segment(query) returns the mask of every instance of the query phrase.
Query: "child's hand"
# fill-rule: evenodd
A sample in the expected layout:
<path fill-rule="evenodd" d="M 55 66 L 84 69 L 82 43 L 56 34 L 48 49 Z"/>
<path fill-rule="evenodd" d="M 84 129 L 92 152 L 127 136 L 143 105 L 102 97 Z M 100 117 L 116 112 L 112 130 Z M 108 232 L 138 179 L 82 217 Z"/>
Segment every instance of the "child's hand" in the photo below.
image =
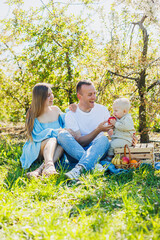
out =
<path fill-rule="evenodd" d="M 113 134 L 113 129 L 110 129 L 108 132 L 109 136 L 111 137 Z"/>
<path fill-rule="evenodd" d="M 137 133 L 133 133 L 132 145 L 135 146 L 136 146 L 136 145 L 138 141 L 138 139 L 136 135 L 135 134 Z"/>
<path fill-rule="evenodd" d="M 114 119 L 110 119 L 110 124 L 114 126 L 115 126 L 116 120 Z"/>
<path fill-rule="evenodd" d="M 112 116 L 108 118 L 108 123 L 109 125 L 113 125 L 114 127 L 116 120 L 117 119 L 113 116 Z M 115 121 L 115 122 L 114 123 L 114 121 Z"/>
<path fill-rule="evenodd" d="M 76 112 L 77 108 L 77 104 L 75 103 L 69 105 L 69 110 L 73 112 Z"/>

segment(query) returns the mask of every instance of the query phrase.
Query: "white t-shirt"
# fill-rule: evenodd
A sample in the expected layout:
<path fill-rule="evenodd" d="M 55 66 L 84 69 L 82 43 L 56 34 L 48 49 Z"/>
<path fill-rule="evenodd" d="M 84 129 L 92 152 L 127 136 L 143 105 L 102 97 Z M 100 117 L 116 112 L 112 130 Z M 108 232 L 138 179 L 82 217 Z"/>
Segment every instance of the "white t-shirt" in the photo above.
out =
<path fill-rule="evenodd" d="M 76 112 L 69 111 L 66 115 L 65 120 L 66 128 L 72 129 L 75 132 L 79 130 L 82 136 L 84 136 L 90 133 L 97 128 L 100 123 L 107 120 L 110 116 L 110 114 L 106 107 L 102 105 L 98 104 L 95 103 L 94 108 L 92 108 L 90 112 L 84 112 L 79 109 L 79 107 L 78 106 Z M 103 133 L 102 131 L 100 134 L 99 133 L 95 139 L 100 136 L 104 134 Z"/>

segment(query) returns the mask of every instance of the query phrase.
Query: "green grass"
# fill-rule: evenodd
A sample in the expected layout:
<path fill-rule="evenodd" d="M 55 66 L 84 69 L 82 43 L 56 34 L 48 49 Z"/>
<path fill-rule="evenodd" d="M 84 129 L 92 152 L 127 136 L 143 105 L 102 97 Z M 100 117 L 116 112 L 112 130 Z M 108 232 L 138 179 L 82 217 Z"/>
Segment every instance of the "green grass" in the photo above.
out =
<path fill-rule="evenodd" d="M 95 240 L 130 239 L 160 239 L 160 213 L 159 209 L 160 201 L 160 171 L 156 171 L 150 166 L 141 168 L 133 172 L 119 175 L 110 175 L 94 171 L 86 174 L 81 177 L 79 182 L 67 182 L 64 177 L 62 170 L 59 177 L 52 176 L 45 179 L 37 179 L 27 180 L 25 172 L 21 167 L 19 160 L 22 150 L 23 142 L 15 139 L 8 139 L 6 137 L 0 140 L 0 233 L 0 239 L 55 239 L 53 240 L 61 239 L 70 240 L 75 239 L 86 240 L 91 239 Z M 32 169 L 37 167 L 33 165 Z"/>

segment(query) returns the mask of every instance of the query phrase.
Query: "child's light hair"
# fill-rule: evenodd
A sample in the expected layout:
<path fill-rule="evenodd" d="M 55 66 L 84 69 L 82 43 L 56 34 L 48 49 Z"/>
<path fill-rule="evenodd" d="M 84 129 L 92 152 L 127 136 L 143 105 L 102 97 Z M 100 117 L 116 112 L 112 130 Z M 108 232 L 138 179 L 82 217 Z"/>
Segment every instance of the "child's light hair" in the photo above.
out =
<path fill-rule="evenodd" d="M 113 108 L 115 106 L 117 106 L 123 110 L 126 110 L 128 112 L 130 108 L 131 107 L 130 102 L 127 98 L 119 98 L 115 100 L 113 104 Z"/>

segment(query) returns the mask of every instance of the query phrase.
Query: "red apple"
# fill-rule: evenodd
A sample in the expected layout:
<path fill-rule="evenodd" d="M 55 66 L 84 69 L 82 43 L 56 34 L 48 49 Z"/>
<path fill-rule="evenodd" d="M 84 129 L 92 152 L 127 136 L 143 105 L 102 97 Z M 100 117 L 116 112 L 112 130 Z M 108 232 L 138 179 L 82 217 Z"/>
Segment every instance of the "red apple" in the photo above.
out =
<path fill-rule="evenodd" d="M 122 164 L 129 164 L 129 158 L 127 157 L 122 157 Z"/>
<path fill-rule="evenodd" d="M 115 120 L 117 119 L 113 116 L 111 117 L 109 117 L 108 122 L 108 124 L 112 124 L 110 122 L 110 120 Z"/>

